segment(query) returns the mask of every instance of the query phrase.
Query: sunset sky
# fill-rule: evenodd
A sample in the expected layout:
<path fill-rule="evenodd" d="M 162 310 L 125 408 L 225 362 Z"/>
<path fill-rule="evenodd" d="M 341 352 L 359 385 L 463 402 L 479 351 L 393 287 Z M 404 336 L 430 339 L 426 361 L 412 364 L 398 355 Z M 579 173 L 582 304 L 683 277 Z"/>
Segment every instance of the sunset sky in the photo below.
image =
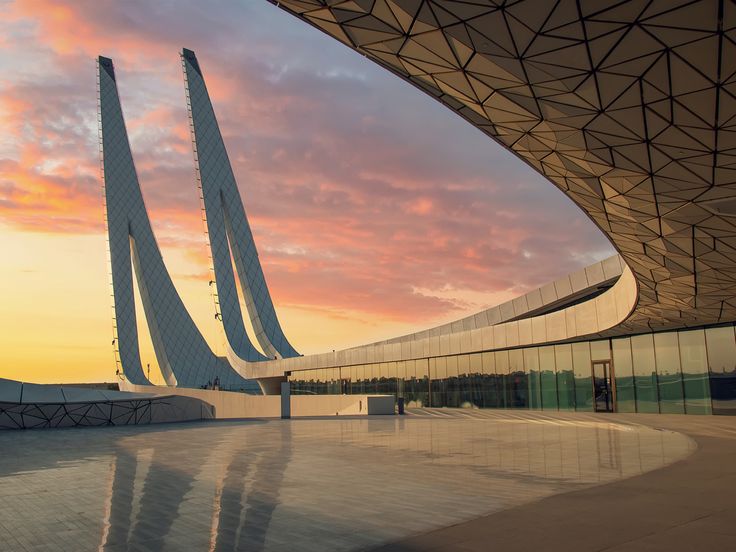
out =
<path fill-rule="evenodd" d="M 0 1 L 0 240 L 2 248 L 0 279 L 0 377 L 36 382 L 114 381 L 111 308 L 101 189 L 96 108 L 95 59 L 99 54 L 112 57 L 141 186 L 164 258 L 183 300 L 216 353 L 224 355 L 223 338 L 209 293 L 207 253 L 194 172 L 179 52 L 183 46 L 195 50 L 201 64 L 240 187 L 273 298 L 284 329 L 295 348 L 306 354 L 366 343 L 445 322 L 503 301 L 613 253 L 605 237 L 562 193 L 518 159 L 432 99 L 346 47 L 263 0 L 225 1 Z M 161 382 L 149 340 L 141 344 L 143 362 L 153 365 L 152 380 Z"/>

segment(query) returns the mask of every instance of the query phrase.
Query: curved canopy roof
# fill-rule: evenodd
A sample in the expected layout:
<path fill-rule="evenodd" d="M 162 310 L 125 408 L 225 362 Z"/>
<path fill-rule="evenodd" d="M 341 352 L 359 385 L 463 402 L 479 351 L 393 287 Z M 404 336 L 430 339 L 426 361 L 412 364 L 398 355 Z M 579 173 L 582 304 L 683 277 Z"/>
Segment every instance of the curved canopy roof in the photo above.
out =
<path fill-rule="evenodd" d="M 612 333 L 719 323 L 736 319 L 736 218 L 736 140 L 736 5 L 725 1 L 640 0 L 591 2 L 528 0 L 514 1 L 380 0 L 280 0 L 277 4 L 338 39 L 433 96 L 539 171 L 571 198 L 605 232 L 633 272 L 639 288 L 639 302 L 630 317 Z"/>

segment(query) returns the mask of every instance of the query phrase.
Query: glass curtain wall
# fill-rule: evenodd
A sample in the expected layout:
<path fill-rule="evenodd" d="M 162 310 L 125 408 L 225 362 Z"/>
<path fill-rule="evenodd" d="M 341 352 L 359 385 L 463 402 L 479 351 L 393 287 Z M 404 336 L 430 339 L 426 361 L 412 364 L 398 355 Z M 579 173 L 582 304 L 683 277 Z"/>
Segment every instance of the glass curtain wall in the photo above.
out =
<path fill-rule="evenodd" d="M 542 404 L 541 396 L 542 392 L 540 381 L 541 380 L 540 373 L 539 348 L 529 348 L 523 350 L 523 357 L 525 369 L 527 376 L 528 389 L 527 393 L 529 409 L 542 409 Z"/>
<path fill-rule="evenodd" d="M 291 372 L 290 379 L 293 394 L 390 394 L 404 398 L 407 407 L 515 408 L 593 411 L 592 362 L 609 361 L 615 384 L 615 411 L 647 413 L 736 414 L 736 338 L 733 325 L 702 329 L 673 331 L 575 343 L 377 363 Z"/>
<path fill-rule="evenodd" d="M 482 379 L 482 389 L 481 393 L 484 407 L 489 408 L 502 408 L 504 403 L 502 399 L 502 385 L 496 369 L 496 357 L 494 352 L 485 352 L 481 354 L 483 372 Z"/>
<path fill-rule="evenodd" d="M 689 414 L 712 414 L 708 370 L 708 356 L 706 351 L 705 330 L 679 331 L 679 349 L 683 383 L 685 412 Z"/>
<path fill-rule="evenodd" d="M 719 414 L 729 414 L 736 415 L 736 345 L 733 326 L 710 328 L 706 330 L 707 357 L 708 361 L 713 412 Z"/>
<path fill-rule="evenodd" d="M 635 383 L 637 412 L 644 413 L 659 413 L 659 400 L 653 338 L 652 334 L 632 336 L 631 340 L 633 363 L 634 381 Z"/>
<path fill-rule="evenodd" d="M 616 406 L 618 412 L 636 412 L 636 396 L 633 369 L 631 342 L 631 337 L 611 339 L 612 351 L 612 360 L 614 368 L 614 372 L 616 388 Z"/>
<path fill-rule="evenodd" d="M 528 407 L 528 395 L 527 374 L 524 369 L 524 361 L 523 350 L 517 349 L 509 350 L 509 373 L 506 384 L 507 404 L 509 408 L 523 408 Z"/>
<path fill-rule="evenodd" d="M 575 394 L 572 355 L 572 348 L 570 344 L 555 345 L 555 355 L 557 370 L 557 380 L 559 407 L 560 410 L 575 410 Z"/>
<path fill-rule="evenodd" d="M 572 343 L 573 370 L 574 374 L 575 404 L 575 409 L 579 411 L 593 411 L 593 393 L 591 363 L 590 342 Z"/>
<path fill-rule="evenodd" d="M 661 413 L 684 413 L 684 394 L 677 332 L 659 333 L 653 335 L 656 359 L 659 406 Z"/>
<path fill-rule="evenodd" d="M 548 410 L 557 410 L 559 406 L 557 386 L 557 374 L 555 360 L 555 350 L 553 346 L 539 347 L 539 381 L 541 400 L 540 408 Z"/>
<path fill-rule="evenodd" d="M 469 373 L 466 398 L 471 406 L 475 406 L 479 408 L 485 408 L 483 397 L 483 371 L 482 356 L 480 352 L 469 356 Z"/>

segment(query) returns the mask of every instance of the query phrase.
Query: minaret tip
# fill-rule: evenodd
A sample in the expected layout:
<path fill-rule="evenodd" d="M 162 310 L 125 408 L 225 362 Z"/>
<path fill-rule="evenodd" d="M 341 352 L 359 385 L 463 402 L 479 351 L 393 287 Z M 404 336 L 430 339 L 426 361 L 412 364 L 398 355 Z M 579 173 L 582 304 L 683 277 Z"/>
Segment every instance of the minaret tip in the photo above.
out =
<path fill-rule="evenodd" d="M 114 81 L 115 79 L 114 68 L 112 59 L 107 57 L 102 56 L 98 56 L 98 62 L 100 69 L 105 71 Z"/>
<path fill-rule="evenodd" d="M 196 54 L 191 50 L 186 48 L 182 48 L 182 54 L 183 59 L 187 61 L 197 72 L 201 77 L 202 75 L 201 70 L 197 61 Z"/>

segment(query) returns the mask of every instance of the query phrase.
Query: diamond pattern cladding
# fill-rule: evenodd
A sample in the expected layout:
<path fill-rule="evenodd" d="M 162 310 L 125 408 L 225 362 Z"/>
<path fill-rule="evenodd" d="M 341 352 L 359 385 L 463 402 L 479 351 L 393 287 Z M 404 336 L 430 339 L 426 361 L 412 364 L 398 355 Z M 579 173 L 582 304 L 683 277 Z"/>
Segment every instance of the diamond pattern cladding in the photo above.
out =
<path fill-rule="evenodd" d="M 98 62 L 99 84 L 99 103 L 108 232 L 117 334 L 117 344 L 124 373 L 130 382 L 136 384 L 148 384 L 140 361 L 132 278 L 131 261 L 133 266 L 155 352 L 162 372 L 168 384 L 186 387 L 199 387 L 219 377 L 222 388 L 239 388 L 244 386 L 246 381 L 232 369 L 225 359 L 214 355 L 192 320 L 176 290 L 165 266 L 148 218 L 135 169 L 126 131 L 111 60 L 101 57 Z"/>
<path fill-rule="evenodd" d="M 189 103 L 190 120 L 193 130 L 193 143 L 196 167 L 202 192 L 220 309 L 227 339 L 234 352 L 244 360 L 266 360 L 253 346 L 245 332 L 232 268 L 231 251 L 251 322 L 260 345 L 269 358 L 279 355 L 284 358 L 299 356 L 284 334 L 278 320 L 261 265 L 242 201 L 199 64 L 193 52 L 185 49 L 181 54 Z"/>

